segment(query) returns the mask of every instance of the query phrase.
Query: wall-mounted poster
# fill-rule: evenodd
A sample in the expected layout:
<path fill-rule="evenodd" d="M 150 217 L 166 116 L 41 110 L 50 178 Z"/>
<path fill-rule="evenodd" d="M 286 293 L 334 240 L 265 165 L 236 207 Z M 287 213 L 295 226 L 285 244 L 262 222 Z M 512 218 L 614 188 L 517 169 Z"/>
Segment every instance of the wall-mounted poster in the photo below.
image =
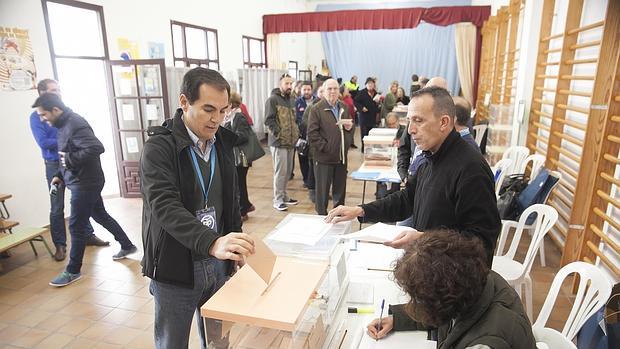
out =
<path fill-rule="evenodd" d="M 149 58 L 152 59 L 156 59 L 165 58 L 164 45 L 163 43 L 157 42 L 149 42 L 148 45 Z"/>
<path fill-rule="evenodd" d="M 31 43 L 27 29 L 0 27 L 0 90 L 7 91 L 36 89 L 36 71 Z"/>

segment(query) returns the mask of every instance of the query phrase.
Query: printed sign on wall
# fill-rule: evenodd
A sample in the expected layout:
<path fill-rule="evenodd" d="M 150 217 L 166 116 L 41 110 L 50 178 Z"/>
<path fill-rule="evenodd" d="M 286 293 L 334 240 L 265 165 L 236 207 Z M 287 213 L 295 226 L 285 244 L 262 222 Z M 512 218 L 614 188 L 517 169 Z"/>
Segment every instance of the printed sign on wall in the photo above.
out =
<path fill-rule="evenodd" d="M 27 29 L 0 27 L 0 90 L 7 91 L 36 89 L 36 71 L 31 43 Z"/>

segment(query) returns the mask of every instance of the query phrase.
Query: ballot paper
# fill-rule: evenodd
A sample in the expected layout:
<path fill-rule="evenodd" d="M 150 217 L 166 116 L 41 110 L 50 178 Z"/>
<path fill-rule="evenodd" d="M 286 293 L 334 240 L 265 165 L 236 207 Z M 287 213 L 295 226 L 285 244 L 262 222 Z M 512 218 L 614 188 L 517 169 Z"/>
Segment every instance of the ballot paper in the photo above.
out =
<path fill-rule="evenodd" d="M 362 241 L 382 243 L 392 241 L 399 234 L 404 231 L 411 230 L 412 228 L 406 226 L 402 226 L 390 225 L 382 223 L 376 223 L 354 233 L 342 235 L 342 239 L 353 239 Z"/>
<path fill-rule="evenodd" d="M 276 256 L 270 248 L 261 240 L 255 240 L 255 253 L 251 255 L 246 258 L 246 262 L 268 285 L 271 280 L 274 266 L 276 262 Z"/>
<path fill-rule="evenodd" d="M 435 349 L 437 346 L 436 342 L 427 340 L 427 331 L 392 331 L 384 338 L 376 340 L 366 333 L 366 328 L 364 328 L 364 334 L 359 345 L 358 349 L 379 349 L 383 348 L 396 349 L 404 348 L 403 349 L 415 348 L 420 349 Z"/>
<path fill-rule="evenodd" d="M 296 243 L 313 246 L 328 232 L 333 225 L 326 223 L 321 219 L 317 219 L 317 217 L 292 217 L 286 224 L 278 228 L 269 238 L 271 240 L 292 243 Z"/>

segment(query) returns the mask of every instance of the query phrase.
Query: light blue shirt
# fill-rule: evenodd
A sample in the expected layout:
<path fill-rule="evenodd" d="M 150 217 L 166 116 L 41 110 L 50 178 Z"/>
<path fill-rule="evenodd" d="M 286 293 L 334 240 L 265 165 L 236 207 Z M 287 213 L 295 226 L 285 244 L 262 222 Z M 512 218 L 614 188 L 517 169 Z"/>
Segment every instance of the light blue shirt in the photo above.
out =
<path fill-rule="evenodd" d="M 208 162 L 210 157 L 211 148 L 214 146 L 216 138 L 215 135 L 212 139 L 207 141 L 206 144 L 205 150 L 206 151 L 202 152 L 203 142 L 185 125 L 186 129 L 193 144 L 192 148 L 196 153 L 198 155 L 206 162 Z"/>

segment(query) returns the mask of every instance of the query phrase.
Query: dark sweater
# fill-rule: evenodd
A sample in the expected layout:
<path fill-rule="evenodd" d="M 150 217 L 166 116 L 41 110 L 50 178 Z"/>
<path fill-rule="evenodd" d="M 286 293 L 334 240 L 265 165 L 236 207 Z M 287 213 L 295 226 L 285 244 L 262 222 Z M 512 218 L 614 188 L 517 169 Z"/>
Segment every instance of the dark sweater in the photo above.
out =
<path fill-rule="evenodd" d="M 477 345 L 485 345 L 495 349 L 528 349 L 535 348 L 535 343 L 530 322 L 526 315 L 519 297 L 511 286 L 496 272 L 490 271 L 486 284 L 478 300 L 466 313 L 459 316 L 455 319 L 454 324 L 450 330 L 450 323 L 438 327 L 438 349 L 463 349 Z M 403 305 L 390 306 L 390 311 L 394 318 L 394 330 L 424 330 L 428 327 L 411 319 L 405 312 Z"/>
<path fill-rule="evenodd" d="M 488 254 L 490 267 L 497 238 L 500 232 L 501 224 L 496 204 L 493 175 L 486 161 L 478 151 L 464 141 L 454 129 L 448 136 L 435 154 L 425 152 L 426 160 L 407 184 L 405 188 L 382 199 L 363 205 L 365 216 L 359 219 L 364 222 L 388 222 L 401 221 L 413 215 L 413 227 L 421 232 L 442 227 L 446 227 L 477 236 L 483 240 Z"/>

